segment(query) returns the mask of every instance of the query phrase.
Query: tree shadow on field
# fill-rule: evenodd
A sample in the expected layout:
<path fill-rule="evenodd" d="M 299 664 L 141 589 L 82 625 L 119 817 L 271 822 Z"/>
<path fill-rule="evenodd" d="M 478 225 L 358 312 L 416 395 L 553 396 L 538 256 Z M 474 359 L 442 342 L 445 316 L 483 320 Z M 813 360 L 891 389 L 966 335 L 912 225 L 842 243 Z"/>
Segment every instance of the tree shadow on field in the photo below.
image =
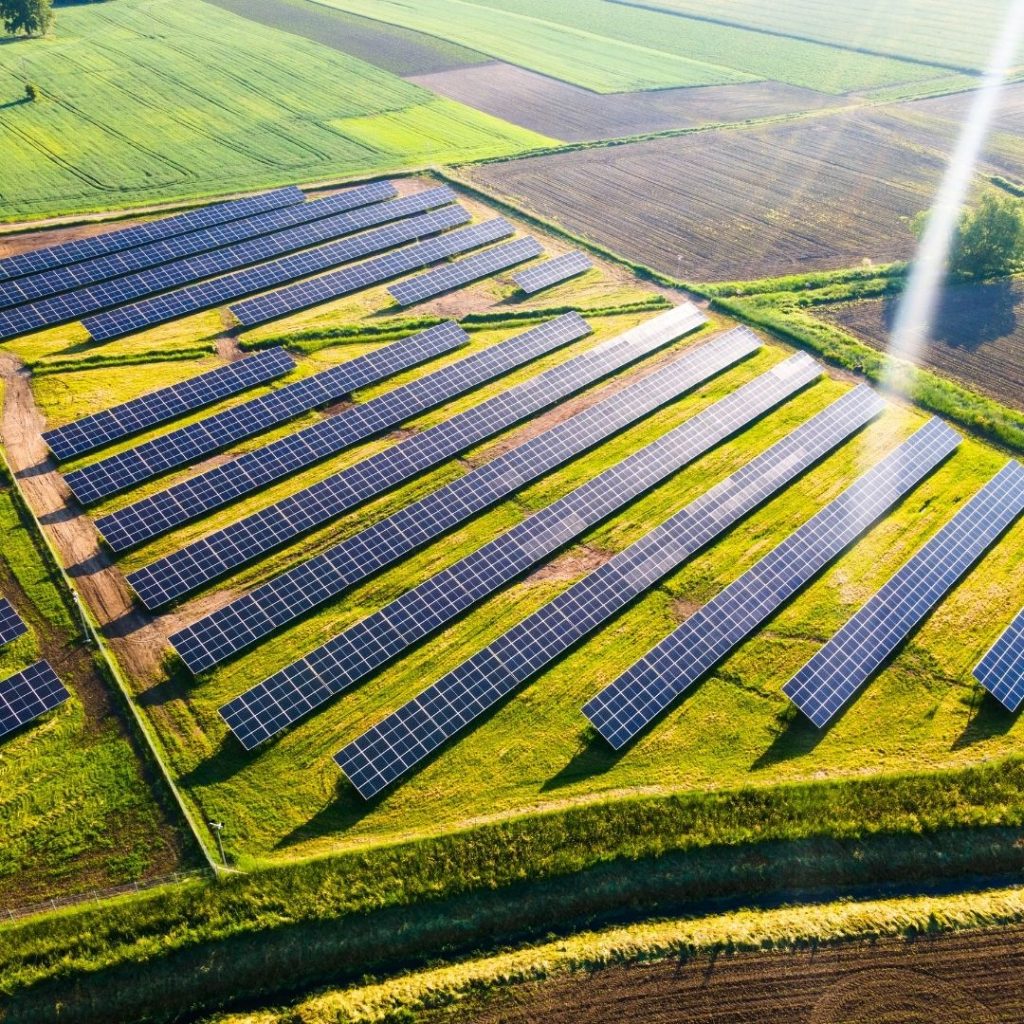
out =
<path fill-rule="evenodd" d="M 1018 715 L 1010 711 L 983 688 L 978 687 L 978 692 L 971 704 L 971 710 L 965 727 L 953 742 L 951 749 L 955 751 L 969 747 L 977 743 L 1005 735 L 1017 720 Z"/>
<path fill-rule="evenodd" d="M 946 286 L 941 296 L 933 330 L 935 340 L 950 347 L 972 351 L 984 345 L 1014 333 L 1018 326 L 1017 304 L 1024 303 L 1024 288 L 1018 280 L 1005 279 L 989 282 L 954 284 Z M 898 297 L 886 300 L 883 314 L 887 330 L 891 334 L 899 302 Z"/>

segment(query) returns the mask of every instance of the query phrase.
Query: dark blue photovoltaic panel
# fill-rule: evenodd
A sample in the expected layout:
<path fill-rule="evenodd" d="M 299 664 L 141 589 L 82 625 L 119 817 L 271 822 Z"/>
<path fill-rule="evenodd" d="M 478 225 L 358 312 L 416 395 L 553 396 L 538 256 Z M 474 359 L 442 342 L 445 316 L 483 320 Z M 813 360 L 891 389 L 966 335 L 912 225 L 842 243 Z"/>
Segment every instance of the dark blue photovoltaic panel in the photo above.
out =
<path fill-rule="evenodd" d="M 974 676 L 992 695 L 1011 711 L 1016 711 L 1024 698 L 1024 611 L 1023 609 L 990 649 L 974 669 Z"/>
<path fill-rule="evenodd" d="M 183 481 L 99 520 L 96 525 L 115 552 L 127 549 L 293 473 L 486 382 L 546 351 L 560 340 L 563 345 L 589 334 L 590 328 L 577 314 L 567 314 L 525 335 L 512 338 L 425 375 L 405 385 L 244 454 L 230 462 Z"/>
<path fill-rule="evenodd" d="M 414 335 L 221 411 L 66 475 L 65 479 L 77 499 L 84 504 L 92 503 L 158 475 L 194 461 L 219 449 L 348 395 L 355 389 L 377 382 L 429 359 L 456 349 L 468 342 L 468 335 L 455 323 L 448 321 Z"/>
<path fill-rule="evenodd" d="M 27 632 L 27 628 L 17 612 L 6 598 L 0 598 L 0 645 L 6 644 Z"/>
<path fill-rule="evenodd" d="M 701 381 L 759 348 L 759 340 L 748 328 L 737 328 L 705 345 L 685 350 L 663 368 L 631 384 L 372 525 L 331 548 L 298 565 L 170 637 L 170 642 L 194 674 L 213 666 L 402 557 L 656 409 Z"/>
<path fill-rule="evenodd" d="M 117 252 L 15 279 L 0 285 L 0 309 L 36 300 L 180 259 L 190 255 L 222 248 L 234 243 L 283 230 L 394 197 L 398 192 L 390 182 L 379 182 L 343 191 L 320 199 L 272 210 Z"/>
<path fill-rule="evenodd" d="M 0 260 L 0 280 L 6 280 L 137 246 L 212 225 L 227 222 L 261 212 L 304 202 L 306 196 L 296 186 L 288 187 L 233 201 L 207 206 L 178 215 L 108 232 L 45 248 L 19 254 Z"/>
<path fill-rule="evenodd" d="M 1024 510 L 1024 466 L 1011 461 L 957 512 L 887 583 L 855 614 L 783 688 L 788 697 L 819 729 L 829 722 L 1007 528 Z"/>
<path fill-rule="evenodd" d="M 70 695 L 46 661 L 41 661 L 0 682 L 0 737 L 5 736 L 67 700 Z"/>
<path fill-rule="evenodd" d="M 613 339 L 505 391 L 440 424 L 380 452 L 324 480 L 131 574 L 127 579 L 148 609 L 158 607 L 314 528 L 441 463 L 469 447 L 497 433 L 706 322 L 704 315 L 688 302 Z"/>
<path fill-rule="evenodd" d="M 294 369 L 294 360 L 283 348 L 273 348 L 264 352 L 248 356 L 182 382 L 147 394 L 117 406 L 90 415 L 44 433 L 43 438 L 56 457 L 62 461 L 77 456 L 226 398 L 261 383 L 266 383 Z"/>
<path fill-rule="evenodd" d="M 550 259 L 535 267 L 531 267 L 513 275 L 513 279 L 525 294 L 534 294 L 554 284 L 562 282 L 589 270 L 594 266 L 589 257 L 580 250 L 574 250 L 560 256 Z"/>
<path fill-rule="evenodd" d="M 936 417 L 861 477 L 856 482 L 690 618 L 585 706 L 584 714 L 612 747 L 619 750 L 652 722 L 686 690 L 727 655 L 877 519 L 890 509 L 956 448 L 962 438 Z"/>
<path fill-rule="evenodd" d="M 408 306 L 442 294 L 453 289 L 488 276 L 540 255 L 543 251 L 542 247 L 533 237 L 525 237 L 445 265 L 389 287 L 388 292 L 401 306 Z"/>
<path fill-rule="evenodd" d="M 244 326 L 254 326 L 315 305 L 336 299 L 466 251 L 511 235 L 514 227 L 503 218 L 496 218 L 491 220 L 396 251 L 347 269 L 328 274 L 250 299 L 231 307 L 231 311 Z"/>
<path fill-rule="evenodd" d="M 272 234 L 242 241 L 211 252 L 200 253 L 121 277 L 0 311 L 0 339 L 81 318 L 85 314 L 116 306 L 257 263 L 300 249 L 342 237 L 372 226 L 395 221 L 415 213 L 451 202 L 455 194 L 443 187 L 405 198 L 358 208 Z"/>
<path fill-rule="evenodd" d="M 843 442 L 880 412 L 884 404 L 864 385 L 844 396 L 587 576 L 564 591 L 339 752 L 334 758 L 363 798 L 370 799 L 588 635 L 592 634 L 640 595 L 724 533 L 740 519 L 777 494 L 813 464 Z"/>
<path fill-rule="evenodd" d="M 820 367 L 802 353 L 782 368 L 767 373 L 526 519 L 503 534 L 412 589 L 302 659 L 285 668 L 221 709 L 225 721 L 247 749 L 265 740 L 335 694 L 351 686 L 535 566 L 544 559 L 685 466 L 820 375 Z"/>
<path fill-rule="evenodd" d="M 105 341 L 225 303 L 239 297 L 329 269 L 340 264 L 385 251 L 408 241 L 465 224 L 471 216 L 459 206 L 447 206 L 441 209 L 415 216 L 321 246 L 150 298 L 84 319 L 83 324 L 95 341 Z M 394 200 L 395 205 L 406 200 Z"/>

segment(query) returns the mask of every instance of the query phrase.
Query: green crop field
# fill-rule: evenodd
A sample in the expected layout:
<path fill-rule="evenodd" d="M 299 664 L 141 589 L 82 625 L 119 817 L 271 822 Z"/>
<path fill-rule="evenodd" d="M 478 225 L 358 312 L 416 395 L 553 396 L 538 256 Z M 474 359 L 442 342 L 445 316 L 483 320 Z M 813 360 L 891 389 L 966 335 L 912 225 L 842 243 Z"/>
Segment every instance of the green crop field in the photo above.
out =
<path fill-rule="evenodd" d="M 581 0 L 552 4 L 537 0 L 422 0 L 413 5 L 390 0 L 317 0 L 349 12 L 431 34 L 597 92 L 607 93 L 769 79 L 839 93 L 937 77 L 937 68 L 894 59 L 850 52 L 800 40 L 772 40 L 770 47 L 760 32 L 621 6 L 611 2 L 587 3 Z"/>
<path fill-rule="evenodd" d="M 645 0 L 645 4 L 697 18 L 707 18 L 760 30 L 816 40 L 842 47 L 857 48 L 924 62 L 977 70 L 984 69 L 1008 6 L 1000 0 L 982 0 L 968 5 L 955 0 L 860 0 L 839 4 L 826 0 L 788 0 L 784 3 L 766 4 L 758 0 L 716 0 L 713 9 L 701 0 Z M 612 0 L 630 8 L 631 0 Z"/>
<path fill-rule="evenodd" d="M 381 69 L 318 44 L 265 27 L 197 0 L 121 0 L 60 9 L 59 29 L 54 39 L 12 41 L 0 48 L 0 137 L 5 171 L 0 190 L 0 211 L 6 220 L 224 193 L 293 181 L 346 176 L 413 165 L 507 154 L 551 142 L 543 137 L 434 95 Z M 42 93 L 36 102 L 25 101 L 25 83 L 33 83 Z"/>

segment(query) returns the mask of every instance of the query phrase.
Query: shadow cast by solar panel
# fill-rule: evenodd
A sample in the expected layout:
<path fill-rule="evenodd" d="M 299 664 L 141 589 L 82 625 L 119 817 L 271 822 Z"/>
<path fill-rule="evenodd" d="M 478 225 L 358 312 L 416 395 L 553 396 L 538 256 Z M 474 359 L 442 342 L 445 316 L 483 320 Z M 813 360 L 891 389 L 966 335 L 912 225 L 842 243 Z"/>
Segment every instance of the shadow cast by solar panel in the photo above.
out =
<path fill-rule="evenodd" d="M 43 525 L 53 525 L 68 522 L 78 518 L 82 514 L 77 510 L 69 505 L 65 505 L 58 509 L 38 516 L 38 521 Z"/>
<path fill-rule="evenodd" d="M 978 685 L 971 703 L 972 712 L 969 716 L 965 727 L 952 743 L 951 750 L 955 751 L 964 749 L 981 742 L 1005 736 L 1018 720 L 1019 713 L 1010 711 L 986 690 Z"/>
<path fill-rule="evenodd" d="M 67 568 L 67 574 L 73 578 L 78 578 L 91 576 L 110 567 L 110 560 L 103 554 L 97 551 L 97 553 Z"/>
<path fill-rule="evenodd" d="M 186 788 L 211 786 L 231 781 L 238 773 L 251 766 L 253 758 L 252 752 L 246 752 L 229 732 L 225 732 L 215 752 L 181 775 L 178 781 L 180 786 Z M 180 692 L 166 698 L 168 701 L 183 696 Z M 140 704 L 144 703 L 145 693 L 136 698 Z M 152 689 L 158 689 L 166 684 L 159 684 Z"/>
<path fill-rule="evenodd" d="M 581 734 L 581 747 L 559 772 L 544 782 L 541 787 L 541 792 L 547 792 L 590 779 L 605 773 L 618 764 L 626 748 L 617 751 L 610 747 L 595 729 L 587 726 Z"/>
<path fill-rule="evenodd" d="M 756 771 L 767 768 L 811 754 L 853 703 L 852 699 L 825 726 L 820 728 L 815 725 L 794 705 L 789 705 L 779 716 L 780 728 L 772 742 L 751 764 L 750 771 Z"/>
<path fill-rule="evenodd" d="M 274 850 L 283 850 L 315 840 L 344 832 L 358 824 L 384 801 L 393 790 L 386 790 L 369 800 L 364 800 L 344 776 L 339 773 L 331 799 L 312 817 L 281 838 L 274 846 Z"/>
<path fill-rule="evenodd" d="M 56 471 L 56 465 L 50 457 L 45 458 L 34 464 L 17 471 L 15 475 L 19 479 L 27 479 L 43 475 L 47 473 Z"/>

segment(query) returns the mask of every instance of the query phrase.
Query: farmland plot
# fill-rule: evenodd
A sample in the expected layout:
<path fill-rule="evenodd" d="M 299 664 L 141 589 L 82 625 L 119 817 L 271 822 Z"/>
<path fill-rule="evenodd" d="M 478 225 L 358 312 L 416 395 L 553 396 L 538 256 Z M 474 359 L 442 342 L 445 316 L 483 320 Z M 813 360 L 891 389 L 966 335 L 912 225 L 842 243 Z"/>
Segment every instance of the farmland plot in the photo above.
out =
<path fill-rule="evenodd" d="M 757 129 L 700 133 L 689 136 L 484 165 L 471 170 L 471 180 L 510 197 L 536 213 L 637 262 L 692 281 L 752 278 L 849 266 L 865 260 L 886 261 L 910 257 L 914 238 L 902 220 L 927 207 L 945 162 L 941 154 L 907 148 L 894 128 L 875 124 L 859 114 L 837 114 L 828 118 Z"/>

